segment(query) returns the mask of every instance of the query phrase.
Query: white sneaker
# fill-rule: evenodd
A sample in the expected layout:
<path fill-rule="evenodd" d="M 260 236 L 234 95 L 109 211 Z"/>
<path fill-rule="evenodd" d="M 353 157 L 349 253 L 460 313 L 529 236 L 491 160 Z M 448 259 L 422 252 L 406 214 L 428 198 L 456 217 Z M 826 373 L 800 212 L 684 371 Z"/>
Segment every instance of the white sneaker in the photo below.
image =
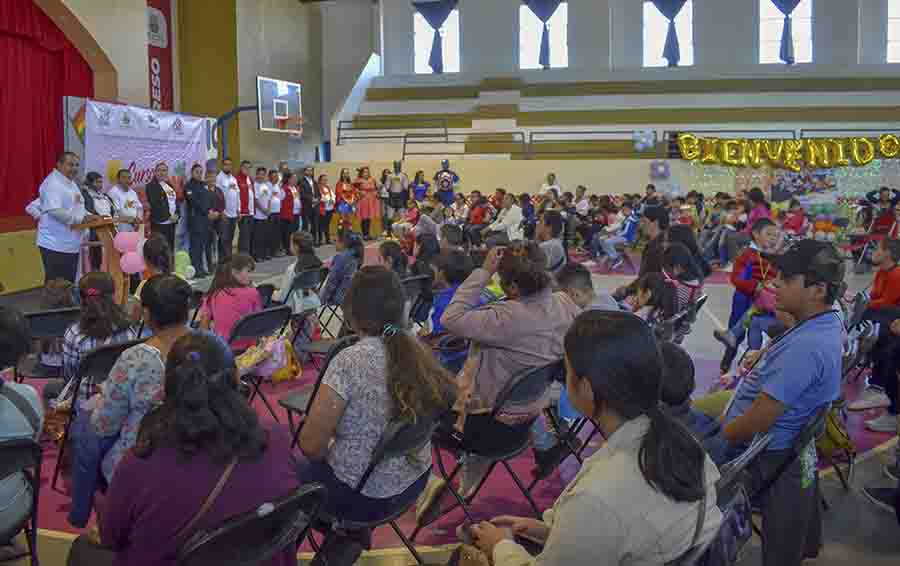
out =
<path fill-rule="evenodd" d="M 720 271 L 728 273 L 731 273 L 733 270 L 733 263 L 730 262 L 724 266 L 720 268 Z"/>
<path fill-rule="evenodd" d="M 893 415 L 886 413 L 879 417 L 865 422 L 866 428 L 874 432 L 889 433 L 896 434 L 898 430 L 898 419 L 897 415 Z"/>
<path fill-rule="evenodd" d="M 885 408 L 890 406 L 890 401 L 886 394 L 879 388 L 870 387 L 865 390 L 860 398 L 848 405 L 848 410 L 853 411 L 863 411 L 872 409 Z"/>

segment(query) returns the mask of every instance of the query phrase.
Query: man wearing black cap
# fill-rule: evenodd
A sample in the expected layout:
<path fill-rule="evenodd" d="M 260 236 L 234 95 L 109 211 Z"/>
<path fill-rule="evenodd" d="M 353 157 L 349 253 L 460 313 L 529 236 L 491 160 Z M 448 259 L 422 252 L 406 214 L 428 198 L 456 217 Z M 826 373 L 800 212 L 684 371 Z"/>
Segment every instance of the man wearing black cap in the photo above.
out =
<path fill-rule="evenodd" d="M 799 449 L 800 455 L 792 460 L 790 456 L 797 435 L 819 412 L 839 397 L 842 371 L 843 322 L 832 306 L 846 289 L 844 260 L 832 244 L 803 239 L 782 255 L 766 257 L 778 267 L 780 275 L 776 282 L 776 308 L 794 317 L 798 323 L 769 345 L 745 378 L 739 384 L 723 419 L 721 436 L 706 445 L 713 459 L 720 464 L 737 455 L 758 435 L 769 434 L 772 438 L 767 448 L 750 467 L 754 489 L 761 505 L 763 521 L 763 565 L 799 566 L 803 559 L 817 556 L 822 543 L 822 533 L 816 467 L 816 450 L 813 442 Z"/>

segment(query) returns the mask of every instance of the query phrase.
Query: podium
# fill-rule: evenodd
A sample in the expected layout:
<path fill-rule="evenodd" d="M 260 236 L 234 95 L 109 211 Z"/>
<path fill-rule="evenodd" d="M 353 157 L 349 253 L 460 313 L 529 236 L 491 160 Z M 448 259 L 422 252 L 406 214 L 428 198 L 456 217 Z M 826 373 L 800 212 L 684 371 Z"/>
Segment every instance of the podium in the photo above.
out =
<path fill-rule="evenodd" d="M 73 229 L 78 230 L 93 229 L 97 235 L 102 250 L 105 269 L 112 277 L 114 285 L 114 298 L 117 304 L 124 306 L 129 296 L 130 286 L 130 277 L 123 272 L 120 265 L 121 253 L 115 248 L 114 241 L 117 231 L 116 227 L 117 223 L 113 219 L 104 218 L 99 220 L 73 225 Z"/>

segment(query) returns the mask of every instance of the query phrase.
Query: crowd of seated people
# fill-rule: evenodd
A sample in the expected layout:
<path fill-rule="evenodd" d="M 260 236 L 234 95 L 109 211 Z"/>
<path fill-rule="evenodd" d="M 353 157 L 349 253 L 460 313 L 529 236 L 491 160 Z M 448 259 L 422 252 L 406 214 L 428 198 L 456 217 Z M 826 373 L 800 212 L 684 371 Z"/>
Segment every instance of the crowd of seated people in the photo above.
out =
<path fill-rule="evenodd" d="M 769 483 L 805 424 L 840 396 L 843 324 L 831 307 L 845 291 L 843 259 L 832 244 L 805 239 L 783 251 L 780 235 L 798 224 L 790 214 L 778 225 L 761 190 L 748 191 L 742 220 L 730 195 L 718 195 L 708 203 L 694 192 L 682 202 L 664 197 L 650 185 L 643 196 L 588 197 L 582 187 L 573 195 L 558 189 L 552 187 L 532 200 L 499 189 L 488 199 L 473 190 L 468 201 L 460 192 L 445 212 L 424 189 L 416 218 L 393 223 L 401 240 L 380 243 L 374 260 L 365 257 L 362 236 L 343 228 L 323 287 L 290 290 L 298 273 L 322 268 L 310 235 L 298 233 L 290 239 L 296 260 L 284 271 L 275 298 L 299 313 L 325 306 L 341 310 L 343 333 L 359 339 L 330 360 L 293 453 L 283 429 L 262 425 L 240 392 L 228 339 L 237 320 L 264 307 L 249 277 L 256 263 L 240 253 L 220 265 L 198 312 L 201 330 L 189 328 L 191 287 L 164 265 L 142 284 L 138 297 L 147 340 L 124 351 L 101 387 L 86 382 L 73 396 L 80 401 L 72 430 L 72 525 L 83 528 L 96 506 L 100 536 L 79 538 L 71 558 L 74 564 L 174 564 L 174 554 L 190 533 L 180 531 L 225 470 L 232 474 L 217 506 L 191 529 L 210 527 L 312 481 L 327 487 L 327 513 L 339 521 L 373 521 L 395 506 L 414 505 L 419 523 L 431 523 L 450 496 L 443 479 L 431 475 L 431 448 L 382 463 L 358 492 L 358 484 L 389 421 L 439 418 L 441 431 L 488 450 L 527 429 L 532 439 L 535 478 L 547 478 L 569 453 L 544 413 L 554 411 L 563 428 L 586 416 L 602 430 L 606 442 L 590 456 L 541 520 L 502 516 L 467 528 L 469 542 L 494 564 L 668 563 L 716 536 L 723 517 L 716 504 L 717 468 L 740 454 L 757 435 L 771 434 L 771 443 L 750 468 L 751 486 L 766 485 L 759 495 L 765 536 L 764 565 L 797 565 L 821 552 L 821 519 L 814 450 L 807 450 Z M 654 329 L 696 303 L 723 249 L 734 264 L 730 276 L 735 292 L 731 325 L 717 337 L 733 351 L 745 337 L 756 359 L 713 415 L 694 407 L 695 371 L 689 355 L 678 346 L 689 328 L 663 339 Z M 85 275 L 77 288 L 83 312 L 63 347 L 63 382 L 54 385 L 58 398 L 79 361 L 92 347 L 136 339 L 137 320 L 115 305 L 108 274 Z M 893 275 L 900 257 L 897 241 L 886 238 L 875 253 L 878 270 L 867 317 L 883 323 L 875 382 L 865 397 L 871 406 L 895 408 L 897 383 L 892 354 L 900 341 L 900 291 Z M 589 267 L 568 254 L 577 239 L 616 265 L 623 244 L 642 242 L 639 268 L 633 281 L 608 294 L 595 288 Z M 499 392 L 523 371 L 563 361 L 566 381 L 528 404 L 490 416 Z M 371 543 L 371 532 L 317 525 L 330 533 L 315 564 L 351 565 Z M 464 460 L 458 492 L 466 499 L 483 480 L 490 464 L 472 455 Z M 402 280 L 425 275 L 424 313 L 413 327 Z M 777 341 L 768 338 L 781 312 L 793 322 Z M 291 545 L 269 563 L 291 564 L 298 545 Z M 16 312 L 0 309 L 0 328 L 17 324 Z M 893 496 L 891 489 L 874 487 L 865 491 L 874 501 Z M 449 354 L 437 346 L 447 336 L 465 345 Z M 13 492 L 9 478 L 0 479 L 0 494 Z M 41 429 L 11 426 L 25 437 Z M 0 506 L 0 527 L 13 516 Z"/>

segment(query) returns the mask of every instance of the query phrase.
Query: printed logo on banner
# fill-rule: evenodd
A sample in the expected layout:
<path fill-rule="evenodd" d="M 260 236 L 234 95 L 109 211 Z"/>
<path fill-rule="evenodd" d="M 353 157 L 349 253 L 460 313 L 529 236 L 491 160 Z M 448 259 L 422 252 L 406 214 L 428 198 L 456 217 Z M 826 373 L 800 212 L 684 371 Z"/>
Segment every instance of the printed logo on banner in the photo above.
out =
<path fill-rule="evenodd" d="M 98 125 L 102 127 L 110 127 L 112 119 L 111 115 L 112 113 L 112 107 L 105 105 L 101 105 L 97 104 L 98 114 Z"/>
<path fill-rule="evenodd" d="M 152 112 L 147 112 L 147 123 L 149 128 L 159 129 L 160 125 L 159 120 L 156 114 Z"/>
<path fill-rule="evenodd" d="M 183 122 L 180 117 L 176 117 L 174 121 L 173 120 L 172 130 L 175 134 L 180 136 L 184 134 L 184 126 Z"/>

